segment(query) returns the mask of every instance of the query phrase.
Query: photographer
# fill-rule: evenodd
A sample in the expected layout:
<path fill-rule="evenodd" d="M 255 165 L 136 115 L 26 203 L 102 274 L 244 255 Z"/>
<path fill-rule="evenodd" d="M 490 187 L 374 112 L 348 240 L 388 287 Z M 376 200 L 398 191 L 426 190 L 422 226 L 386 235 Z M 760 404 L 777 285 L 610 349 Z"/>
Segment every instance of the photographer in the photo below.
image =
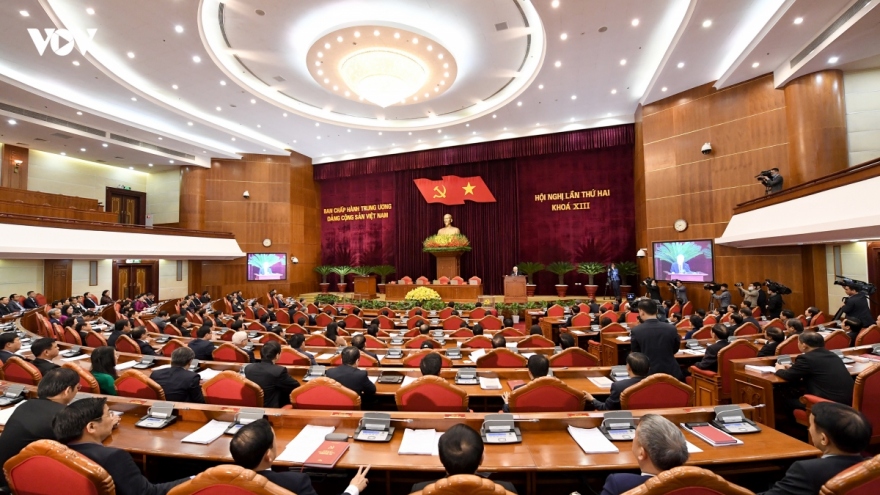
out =
<path fill-rule="evenodd" d="M 748 302 L 750 308 L 754 308 L 758 305 L 758 301 L 759 291 L 757 284 L 750 283 L 746 289 L 743 288 L 743 284 L 741 282 L 735 284 L 741 296 L 743 296 L 744 302 Z"/>
<path fill-rule="evenodd" d="M 768 288 L 769 296 L 766 308 L 767 312 L 766 317 L 771 320 L 779 317 L 783 308 L 784 302 L 781 294 L 783 291 L 784 286 L 772 282 L 768 284 Z"/>
<path fill-rule="evenodd" d="M 658 303 L 662 301 L 662 297 L 660 293 L 660 288 L 657 283 L 656 279 L 646 279 L 651 281 L 647 286 L 648 294 L 651 299 Z"/>
<path fill-rule="evenodd" d="M 672 290 L 674 295 L 674 299 L 678 301 L 682 307 L 688 300 L 686 288 L 680 280 L 674 280 L 668 284 Z"/>
<path fill-rule="evenodd" d="M 783 178 L 779 173 L 779 168 L 773 168 L 767 171 L 763 171 L 755 178 L 758 180 L 765 186 L 765 194 L 767 195 L 782 191 L 783 187 Z"/>
<path fill-rule="evenodd" d="M 721 292 L 718 294 L 712 293 L 712 298 L 718 301 L 720 307 L 727 308 L 731 303 L 731 295 L 728 289 L 728 286 L 725 282 L 716 288 Z"/>
<path fill-rule="evenodd" d="M 868 292 L 865 287 L 854 281 L 843 284 L 843 288 L 847 296 L 838 313 L 849 319 L 858 320 L 864 328 L 874 324 L 874 319 L 869 308 L 868 299 Z"/>

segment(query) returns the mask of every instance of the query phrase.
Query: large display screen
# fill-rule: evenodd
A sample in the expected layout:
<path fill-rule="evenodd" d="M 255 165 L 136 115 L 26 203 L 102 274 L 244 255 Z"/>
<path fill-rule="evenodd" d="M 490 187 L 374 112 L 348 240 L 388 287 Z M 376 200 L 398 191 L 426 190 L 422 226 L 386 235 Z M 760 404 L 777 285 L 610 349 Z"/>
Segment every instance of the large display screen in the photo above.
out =
<path fill-rule="evenodd" d="M 247 281 L 286 280 L 287 276 L 287 272 L 286 253 L 247 253 Z"/>
<path fill-rule="evenodd" d="M 679 280 L 683 282 L 709 282 L 714 280 L 713 251 L 713 245 L 711 240 L 697 240 L 681 242 L 653 242 L 654 272 L 654 278 L 658 280 Z"/>

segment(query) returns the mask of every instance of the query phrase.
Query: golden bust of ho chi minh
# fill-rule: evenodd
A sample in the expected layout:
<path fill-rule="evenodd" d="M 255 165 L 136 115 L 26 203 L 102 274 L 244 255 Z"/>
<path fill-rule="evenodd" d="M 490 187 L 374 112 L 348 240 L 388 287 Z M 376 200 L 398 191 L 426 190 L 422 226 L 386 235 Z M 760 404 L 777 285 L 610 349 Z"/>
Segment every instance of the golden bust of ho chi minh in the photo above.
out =
<path fill-rule="evenodd" d="M 456 227 L 452 226 L 453 219 L 451 214 L 446 214 L 443 218 L 444 223 L 444 227 L 438 230 L 438 235 L 457 235 L 461 234 L 460 230 Z"/>

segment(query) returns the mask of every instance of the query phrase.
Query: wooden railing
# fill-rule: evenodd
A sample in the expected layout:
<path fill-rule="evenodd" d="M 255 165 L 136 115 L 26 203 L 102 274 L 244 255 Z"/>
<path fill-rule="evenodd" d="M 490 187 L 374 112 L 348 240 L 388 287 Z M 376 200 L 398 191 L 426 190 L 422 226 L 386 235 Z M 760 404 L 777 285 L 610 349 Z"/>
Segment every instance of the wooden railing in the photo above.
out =
<path fill-rule="evenodd" d="M 0 197 L 9 202 L 43 206 L 50 206 L 62 208 L 74 208 L 85 211 L 104 211 L 98 200 L 93 199 L 34 191 L 5 187 L 0 187 Z"/>
<path fill-rule="evenodd" d="M 832 174 L 785 189 L 783 191 L 742 203 L 734 207 L 734 213 L 739 214 L 778 204 L 858 182 L 880 176 L 880 157 Z"/>
<path fill-rule="evenodd" d="M 103 231 L 144 234 L 201 237 L 234 239 L 234 234 L 226 232 L 215 232 L 163 227 L 151 227 L 114 223 L 50 217 L 46 216 L 5 213 L 0 213 L 0 223 L 56 228 Z"/>
<path fill-rule="evenodd" d="M 54 218 L 59 218 L 114 223 L 117 219 L 117 215 L 111 212 L 104 212 L 103 209 L 97 210 L 84 210 L 71 207 L 66 208 L 39 204 L 30 204 L 18 201 L 14 202 L 5 200 L 0 200 L 0 213 L 18 214 Z"/>

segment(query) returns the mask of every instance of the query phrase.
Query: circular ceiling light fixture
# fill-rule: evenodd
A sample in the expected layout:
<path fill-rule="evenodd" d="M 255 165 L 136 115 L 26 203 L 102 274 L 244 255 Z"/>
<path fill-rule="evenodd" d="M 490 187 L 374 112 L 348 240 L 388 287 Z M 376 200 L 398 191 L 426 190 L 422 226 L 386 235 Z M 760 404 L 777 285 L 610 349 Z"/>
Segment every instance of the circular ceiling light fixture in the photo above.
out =
<path fill-rule="evenodd" d="M 428 78 L 428 69 L 422 61 L 411 54 L 394 49 L 370 48 L 351 54 L 344 59 L 339 67 L 343 80 L 354 93 L 383 108 L 402 101 L 417 93 L 424 85 Z"/>

